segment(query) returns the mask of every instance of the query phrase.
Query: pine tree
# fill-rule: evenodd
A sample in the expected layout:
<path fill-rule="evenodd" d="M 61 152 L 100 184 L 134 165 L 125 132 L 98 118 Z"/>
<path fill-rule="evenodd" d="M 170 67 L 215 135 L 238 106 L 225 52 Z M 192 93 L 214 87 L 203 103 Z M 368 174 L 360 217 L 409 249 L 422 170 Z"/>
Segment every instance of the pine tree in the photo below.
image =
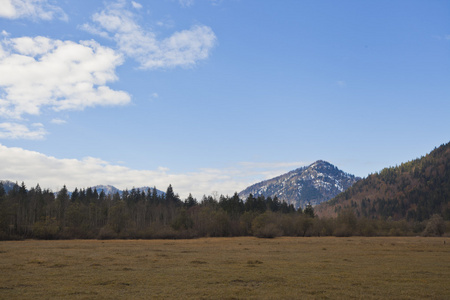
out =
<path fill-rule="evenodd" d="M 190 192 L 189 195 L 185 201 L 184 204 L 184 206 L 188 209 L 196 205 L 197 205 L 197 201 L 191 194 Z"/>
<path fill-rule="evenodd" d="M 166 199 L 167 204 L 175 202 L 175 195 L 173 191 L 173 189 L 170 183 L 168 187 L 169 188 L 167 188 L 165 197 Z"/>
<path fill-rule="evenodd" d="M 311 204 L 308 204 L 305 208 L 303 212 L 306 216 L 308 216 L 312 218 L 314 218 L 314 210 Z"/>

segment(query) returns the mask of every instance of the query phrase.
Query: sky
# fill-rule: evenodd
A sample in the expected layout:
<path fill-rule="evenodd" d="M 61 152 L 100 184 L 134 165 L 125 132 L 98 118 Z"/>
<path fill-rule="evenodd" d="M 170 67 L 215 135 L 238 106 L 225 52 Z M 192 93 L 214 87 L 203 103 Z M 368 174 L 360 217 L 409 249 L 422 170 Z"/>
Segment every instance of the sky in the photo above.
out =
<path fill-rule="evenodd" d="M 37 185 L 57 191 L 66 185 L 69 190 L 97 185 L 113 185 L 122 189 L 149 186 L 165 191 L 170 183 L 183 200 L 190 193 L 199 199 L 204 195 L 231 195 L 252 184 L 322 160 L 330 162 L 345 172 L 361 177 L 422 156 L 450 139 L 450 1 L 403 0 L 394 1 L 324 0 L 196 0 L 112 1 L 0 0 L 0 179 L 23 182 L 30 188 Z"/>

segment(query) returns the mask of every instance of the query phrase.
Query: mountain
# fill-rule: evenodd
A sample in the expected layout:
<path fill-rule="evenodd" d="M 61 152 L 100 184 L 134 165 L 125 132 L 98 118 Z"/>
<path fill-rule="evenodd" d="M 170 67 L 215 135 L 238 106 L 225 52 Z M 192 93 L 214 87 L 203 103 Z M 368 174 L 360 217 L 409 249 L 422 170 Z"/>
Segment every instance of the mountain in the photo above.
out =
<path fill-rule="evenodd" d="M 14 188 L 14 187 L 16 183 L 13 182 L 8 180 L 0 180 L 0 181 L 3 185 L 5 192 L 7 193 Z"/>
<path fill-rule="evenodd" d="M 315 207 L 315 213 L 323 217 L 335 217 L 344 209 L 352 208 L 358 216 L 386 219 L 390 217 L 395 220 L 405 219 L 409 221 L 421 221 L 429 219 L 434 214 L 439 214 L 450 221 L 450 142 L 435 149 L 428 154 L 420 158 L 404 163 L 399 166 L 387 168 L 378 173 L 372 174 L 360 181 L 343 193 L 328 202 Z"/>
<path fill-rule="evenodd" d="M 101 193 L 102 190 L 106 195 L 111 194 L 119 193 L 121 195 L 123 194 L 123 190 L 119 190 L 119 189 L 113 186 L 109 185 L 98 185 L 90 188 L 92 189 L 96 189 L 98 193 Z M 144 187 L 136 188 L 132 188 L 135 190 L 139 190 L 139 191 L 147 193 L 149 189 L 152 193 L 153 189 L 153 188 L 146 186 Z M 157 189 L 156 188 L 157 195 L 160 196 L 165 194 L 165 193 Z"/>
<path fill-rule="evenodd" d="M 343 172 L 333 165 L 325 161 L 319 160 L 308 166 L 294 170 L 277 177 L 257 183 L 245 189 L 238 194 L 241 198 L 246 199 L 251 194 L 256 197 L 261 195 L 265 197 L 276 197 L 280 200 L 294 205 L 295 208 L 304 207 L 309 204 L 314 206 L 330 199 L 334 197 L 338 194 L 344 191 L 361 178 Z"/>
<path fill-rule="evenodd" d="M 96 189 L 99 194 L 103 191 L 106 195 L 113 194 L 117 193 L 122 194 L 122 191 L 115 187 L 110 185 L 99 185 L 91 187 L 92 190 Z"/>

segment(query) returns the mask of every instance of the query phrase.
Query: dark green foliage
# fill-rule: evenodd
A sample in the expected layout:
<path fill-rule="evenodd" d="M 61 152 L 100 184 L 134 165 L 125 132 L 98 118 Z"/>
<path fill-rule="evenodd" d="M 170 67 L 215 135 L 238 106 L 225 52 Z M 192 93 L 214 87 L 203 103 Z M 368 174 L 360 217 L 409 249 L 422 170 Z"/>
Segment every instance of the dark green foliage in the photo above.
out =
<path fill-rule="evenodd" d="M 312 218 L 314 218 L 314 211 L 313 207 L 309 204 L 310 205 L 307 205 L 303 212 L 306 216 L 308 216 Z"/>
<path fill-rule="evenodd" d="M 237 194 L 236 192 L 231 198 L 223 196 L 223 195 L 220 196 L 219 205 L 230 217 L 238 218 L 244 211 L 244 204 Z"/>
<path fill-rule="evenodd" d="M 190 208 L 197 205 L 198 204 L 196 199 L 191 196 L 193 195 L 189 194 L 188 198 L 185 200 L 184 205 L 188 210 Z"/>
<path fill-rule="evenodd" d="M 3 182 L 0 181 L 0 200 L 6 195 L 6 191 L 4 187 Z"/>
<path fill-rule="evenodd" d="M 189 229 L 193 227 L 193 221 L 191 217 L 190 217 L 185 209 L 181 209 L 178 213 L 177 217 L 174 220 L 171 225 L 173 229 L 178 230 L 185 230 Z"/>

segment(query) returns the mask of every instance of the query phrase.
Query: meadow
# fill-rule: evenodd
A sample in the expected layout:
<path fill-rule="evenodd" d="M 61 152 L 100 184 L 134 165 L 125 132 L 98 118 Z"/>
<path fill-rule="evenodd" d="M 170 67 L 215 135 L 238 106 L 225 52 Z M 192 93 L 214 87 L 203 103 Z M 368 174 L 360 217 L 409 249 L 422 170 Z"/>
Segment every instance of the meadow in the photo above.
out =
<path fill-rule="evenodd" d="M 353 237 L 349 238 L 321 237 L 302 238 L 294 237 L 284 237 L 272 239 L 260 239 L 252 237 L 204 238 L 188 240 L 59 240 L 55 241 L 33 240 L 0 242 L 0 299 L 50 299 L 54 298 L 75 299 L 347 299 L 353 298 L 376 299 L 450 299 L 450 240 L 446 243 L 444 238 L 404 237 Z"/>

